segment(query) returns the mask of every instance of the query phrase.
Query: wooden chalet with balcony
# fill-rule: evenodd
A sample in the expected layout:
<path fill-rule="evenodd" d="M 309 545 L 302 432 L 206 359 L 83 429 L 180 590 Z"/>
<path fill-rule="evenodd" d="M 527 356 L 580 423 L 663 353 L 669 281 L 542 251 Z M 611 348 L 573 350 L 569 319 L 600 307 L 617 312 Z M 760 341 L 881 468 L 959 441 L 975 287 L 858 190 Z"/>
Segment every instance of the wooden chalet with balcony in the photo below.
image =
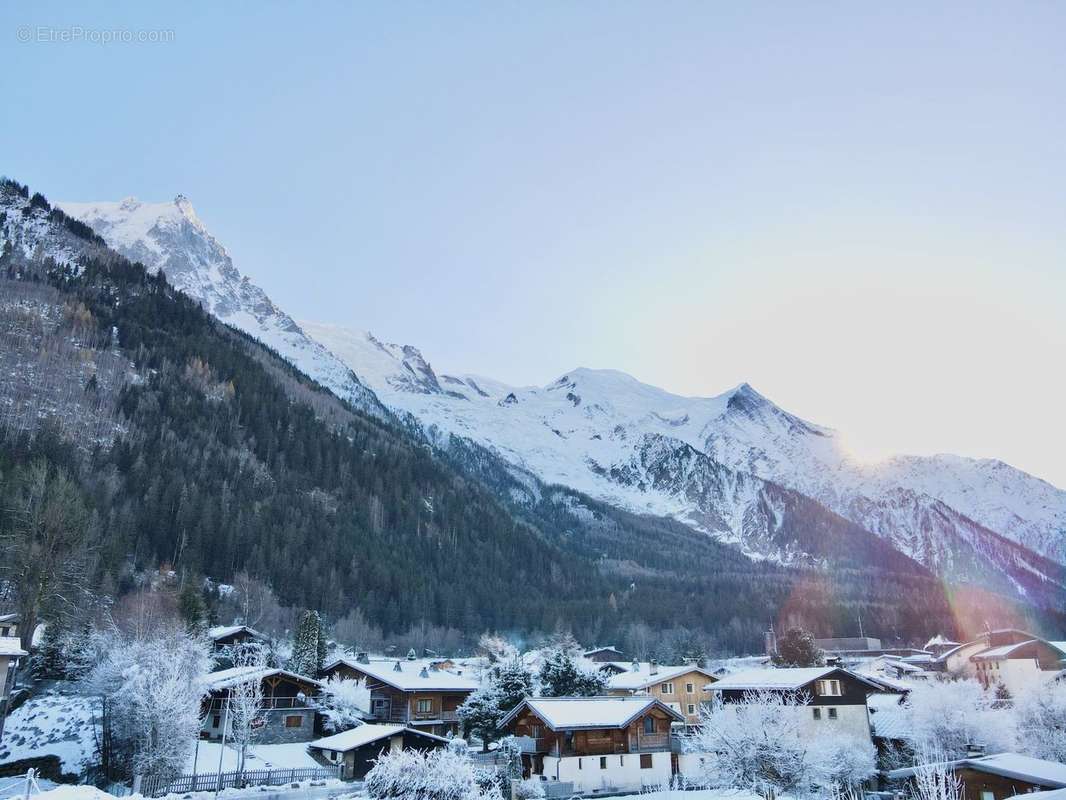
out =
<path fill-rule="evenodd" d="M 262 743 L 306 742 L 314 739 L 318 706 L 317 697 L 322 687 L 319 681 L 281 669 L 253 666 L 240 666 L 213 672 L 207 678 L 208 695 L 204 702 L 204 718 L 200 735 L 203 739 L 216 740 L 229 735 L 228 703 L 231 689 L 252 681 L 259 681 L 262 685 L 263 698 L 255 727 L 258 731 L 256 740 Z"/>
<path fill-rule="evenodd" d="M 632 695 L 621 697 L 526 698 L 501 721 L 500 728 L 515 736 L 523 750 L 524 776 L 571 784 L 575 792 L 628 791 L 664 784 L 677 770 L 677 760 L 672 750 L 672 725 L 686 721 L 682 715 L 654 697 Z"/>
<path fill-rule="evenodd" d="M 444 662 L 410 657 L 404 660 L 373 660 L 361 655 L 355 659 L 339 659 L 327 665 L 323 670 L 324 677 L 336 676 L 364 681 L 371 695 L 370 719 L 375 722 L 404 725 L 429 733 L 442 736 L 459 730 L 458 708 L 479 686 L 478 680 L 447 669 Z"/>

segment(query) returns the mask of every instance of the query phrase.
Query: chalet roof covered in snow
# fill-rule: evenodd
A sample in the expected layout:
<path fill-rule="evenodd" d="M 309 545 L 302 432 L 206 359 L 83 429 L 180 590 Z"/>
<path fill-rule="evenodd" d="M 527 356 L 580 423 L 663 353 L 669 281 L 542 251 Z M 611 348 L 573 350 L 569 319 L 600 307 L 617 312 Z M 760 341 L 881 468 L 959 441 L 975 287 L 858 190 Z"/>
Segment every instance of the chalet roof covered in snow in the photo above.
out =
<path fill-rule="evenodd" d="M 777 690 L 797 690 L 814 681 L 836 674 L 849 676 L 875 689 L 884 689 L 868 677 L 851 672 L 838 667 L 828 666 L 804 668 L 768 668 L 747 670 L 728 675 L 716 683 L 710 684 L 707 688 L 712 691 Z"/>
<path fill-rule="evenodd" d="M 679 722 L 685 721 L 683 716 L 657 699 L 646 695 L 629 696 L 536 698 L 527 698 L 508 713 L 498 726 L 503 728 L 526 707 L 542 719 L 551 730 L 623 728 L 653 707 L 658 707 Z"/>
<path fill-rule="evenodd" d="M 608 681 L 608 688 L 618 690 L 626 689 L 631 690 L 641 689 L 658 683 L 670 681 L 679 676 L 693 672 L 698 672 L 711 681 L 716 680 L 715 676 L 703 668 L 693 665 L 666 666 L 656 665 L 653 672 L 650 662 L 634 662 L 627 665 L 625 662 L 610 662 L 626 669 L 626 671 L 612 676 Z"/>
<path fill-rule="evenodd" d="M 584 652 L 584 656 L 587 657 L 602 653 L 611 653 L 619 656 L 620 657 L 624 655 L 621 651 L 612 645 L 610 646 L 597 647 Z"/>
<path fill-rule="evenodd" d="M 961 759 L 944 763 L 956 769 L 967 768 L 1051 788 L 1066 788 L 1066 764 L 1049 761 L 1015 753 L 1001 753 L 982 757 Z M 912 777 L 918 768 L 911 767 L 888 772 L 889 778 L 895 780 Z"/>
<path fill-rule="evenodd" d="M 429 660 L 421 659 L 379 661 L 373 660 L 365 663 L 349 659 L 338 659 L 326 667 L 328 668 L 341 663 L 370 677 L 404 691 L 430 690 L 435 691 L 475 691 L 480 685 L 477 680 L 445 670 L 433 668 Z"/>
<path fill-rule="evenodd" d="M 874 736 L 880 738 L 890 740 L 906 740 L 912 731 L 911 719 L 907 708 L 900 703 L 902 698 L 898 695 L 886 694 L 874 694 L 869 697 L 867 703 L 870 712 L 869 717 Z"/>
<path fill-rule="evenodd" d="M 323 685 L 320 681 L 282 669 L 256 666 L 239 666 L 210 673 L 206 679 L 206 688 L 210 691 L 217 691 L 257 680 L 261 680 L 278 675 L 297 681 L 320 687 Z"/>
<path fill-rule="evenodd" d="M 211 639 L 217 641 L 241 632 L 245 632 L 254 637 L 262 639 L 267 639 L 265 635 L 246 625 L 232 625 L 230 626 L 216 626 L 209 629 L 207 633 Z"/>
<path fill-rule="evenodd" d="M 20 639 L 17 637 L 0 637 L 0 656 L 19 657 L 29 655 L 26 651 L 21 648 Z"/>
<path fill-rule="evenodd" d="M 409 728 L 402 725 L 388 724 L 363 724 L 353 729 L 311 742 L 308 746 L 312 748 L 342 752 L 346 752 L 383 739 L 406 733 L 416 735 L 443 742 L 447 742 L 447 738 Z"/>

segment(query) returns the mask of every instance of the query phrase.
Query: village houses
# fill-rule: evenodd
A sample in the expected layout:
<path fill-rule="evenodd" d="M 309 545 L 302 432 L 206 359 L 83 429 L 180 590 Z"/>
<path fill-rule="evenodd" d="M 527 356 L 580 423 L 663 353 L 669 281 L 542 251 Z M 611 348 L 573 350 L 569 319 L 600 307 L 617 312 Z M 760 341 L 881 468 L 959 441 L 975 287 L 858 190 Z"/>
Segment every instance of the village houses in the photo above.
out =
<path fill-rule="evenodd" d="M 364 681 L 371 696 L 370 718 L 376 722 L 406 725 L 422 731 L 442 736 L 459 731 L 458 707 L 481 685 L 477 679 L 445 669 L 445 664 L 438 661 L 416 658 L 412 652 L 407 659 L 373 660 L 363 653 L 353 659 L 337 659 L 323 667 L 323 675 L 327 678 L 336 676 Z"/>
<path fill-rule="evenodd" d="M 500 723 L 500 729 L 516 737 L 523 751 L 523 773 L 525 777 L 538 777 L 546 781 L 570 784 L 572 792 L 638 791 L 645 787 L 664 785 L 677 770 L 677 759 L 672 750 L 671 725 L 685 722 L 681 714 L 652 696 L 631 695 L 622 697 L 528 698 L 508 713 Z"/>
<path fill-rule="evenodd" d="M 318 706 L 315 699 L 323 686 L 319 681 L 282 669 L 254 666 L 239 666 L 211 673 L 207 680 L 208 697 L 204 700 L 204 717 L 200 738 L 219 740 L 232 734 L 228 716 L 230 692 L 233 688 L 251 681 L 259 681 L 262 686 L 263 697 L 256 723 L 256 740 L 262 744 L 311 741 L 315 735 L 315 722 Z"/>
<path fill-rule="evenodd" d="M 718 679 L 706 669 L 690 664 L 678 666 L 661 666 L 654 662 L 634 662 L 616 665 L 625 669 L 614 674 L 608 680 L 608 695 L 623 696 L 630 694 L 648 694 L 683 715 L 687 724 L 692 725 L 698 724 L 702 705 L 712 700 L 708 686 Z"/>

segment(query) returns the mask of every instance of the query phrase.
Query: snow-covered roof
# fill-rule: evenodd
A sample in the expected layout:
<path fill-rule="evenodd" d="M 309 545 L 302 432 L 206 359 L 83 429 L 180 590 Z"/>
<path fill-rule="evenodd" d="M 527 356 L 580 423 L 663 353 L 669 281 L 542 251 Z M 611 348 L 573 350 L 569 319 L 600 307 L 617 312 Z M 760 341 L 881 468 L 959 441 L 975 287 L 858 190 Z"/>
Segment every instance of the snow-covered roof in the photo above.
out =
<path fill-rule="evenodd" d="M 445 670 L 431 668 L 431 660 L 424 659 L 404 660 L 372 661 L 365 663 L 349 659 L 340 658 L 327 665 L 327 669 L 342 663 L 350 668 L 403 691 L 429 690 L 434 691 L 475 691 L 480 685 L 477 680 Z"/>
<path fill-rule="evenodd" d="M 239 666 L 210 673 L 206 679 L 206 688 L 210 691 L 217 691 L 253 681 L 279 675 L 298 681 L 321 687 L 323 685 L 320 681 L 282 669 L 256 666 Z"/>
<path fill-rule="evenodd" d="M 678 721 L 684 721 L 684 717 L 655 698 L 643 695 L 619 696 L 536 698 L 527 698 L 508 713 L 498 726 L 503 727 L 518 715 L 523 708 L 528 708 L 540 718 L 553 730 L 580 729 L 623 728 L 652 707 L 659 707 Z"/>
<path fill-rule="evenodd" d="M 906 707 L 901 704 L 901 696 L 890 694 L 873 694 L 868 699 L 867 703 L 870 713 L 869 717 L 874 735 L 880 738 L 894 740 L 901 740 L 906 739 L 911 731 L 910 716 Z"/>
<path fill-rule="evenodd" d="M 883 688 L 870 678 L 838 667 L 827 666 L 825 667 L 791 668 L 768 668 L 747 670 L 728 675 L 707 687 L 710 691 L 747 690 L 797 690 L 813 681 L 821 679 L 833 673 L 842 673 L 877 689 Z"/>
<path fill-rule="evenodd" d="M 405 733 L 413 734 L 444 742 L 448 742 L 446 738 L 409 728 L 402 725 L 388 724 L 363 724 L 353 729 L 311 742 L 308 746 L 312 748 L 345 752 L 382 739 Z"/>
<path fill-rule="evenodd" d="M 0 637 L 0 656 L 19 657 L 29 655 L 26 651 L 21 648 L 20 639 L 17 637 Z"/>
<path fill-rule="evenodd" d="M 1014 798 L 1025 798 L 1025 800 L 1066 800 L 1066 788 L 1061 789 L 1053 789 L 1044 791 L 1032 792 L 1017 795 L 1007 800 L 1014 800 Z"/>
<path fill-rule="evenodd" d="M 627 671 L 611 676 L 608 681 L 608 688 L 619 690 L 623 689 L 632 690 L 641 689 L 654 684 L 671 680 L 679 676 L 693 672 L 698 672 L 712 681 L 717 679 L 712 673 L 700 667 L 693 665 L 685 665 L 657 666 L 653 674 L 650 662 L 639 662 L 628 664 L 624 662 L 608 662 L 625 669 Z"/>
<path fill-rule="evenodd" d="M 8 613 L 0 614 L 0 623 L 18 622 L 19 616 L 17 612 Z"/>
<path fill-rule="evenodd" d="M 608 646 L 597 647 L 586 651 L 583 653 L 586 657 L 597 653 L 606 652 L 611 652 L 622 656 L 622 651 L 612 645 Z"/>
<path fill-rule="evenodd" d="M 209 629 L 207 633 L 210 638 L 216 641 L 233 635 L 240 632 L 244 631 L 252 636 L 263 639 L 267 638 L 265 635 L 246 625 L 233 625 L 229 626 L 216 626 Z"/>
<path fill-rule="evenodd" d="M 1066 788 L 1066 764 L 1054 762 L 1014 753 L 1001 753 L 982 757 L 961 759 L 944 763 L 956 769 L 968 768 L 1012 779 L 1054 788 Z M 919 768 L 911 767 L 905 769 L 893 770 L 888 773 L 889 778 L 896 780 L 913 776 Z"/>
<path fill-rule="evenodd" d="M 941 634 L 937 634 L 928 641 L 923 649 L 929 650 L 931 647 L 940 646 L 956 646 L 961 643 L 949 639 Z"/>

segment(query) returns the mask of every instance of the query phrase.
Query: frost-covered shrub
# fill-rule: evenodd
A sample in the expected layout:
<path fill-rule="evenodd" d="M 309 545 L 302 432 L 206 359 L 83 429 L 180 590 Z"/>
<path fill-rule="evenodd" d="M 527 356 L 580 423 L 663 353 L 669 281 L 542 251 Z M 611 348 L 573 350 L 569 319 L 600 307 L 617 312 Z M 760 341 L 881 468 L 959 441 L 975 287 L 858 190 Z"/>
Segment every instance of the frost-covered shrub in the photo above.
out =
<path fill-rule="evenodd" d="M 1017 751 L 1035 757 L 1066 764 L 1066 684 L 1056 681 L 1042 684 L 1018 695 L 1013 705 L 1017 730 Z"/>
<path fill-rule="evenodd" d="M 399 800 L 503 800 L 500 786 L 495 774 L 475 767 L 468 758 L 446 749 L 439 749 L 426 753 L 410 750 L 391 751 L 380 756 L 366 777 L 366 792 L 372 800 L 395 798 Z"/>
<path fill-rule="evenodd" d="M 1010 751 L 1014 745 L 1013 714 L 1007 709 L 995 707 L 995 697 L 975 681 L 968 680 L 925 683 L 913 688 L 906 701 L 907 742 L 912 752 L 918 755 L 935 752 L 950 760 L 965 757 L 971 744 L 983 745 L 987 752 Z"/>
<path fill-rule="evenodd" d="M 513 782 L 514 796 L 515 800 L 536 800 L 545 796 L 545 792 L 543 782 L 534 778 Z"/>
<path fill-rule="evenodd" d="M 741 703 L 719 704 L 703 711 L 700 730 L 688 740 L 688 750 L 702 755 L 700 774 L 693 777 L 702 785 L 712 788 L 751 790 L 765 797 L 787 794 L 800 798 L 815 796 L 823 797 L 866 780 L 875 772 L 875 750 L 869 742 L 847 734 L 827 733 L 812 741 L 807 720 L 807 696 L 798 693 L 754 691 L 746 693 Z"/>
<path fill-rule="evenodd" d="M 324 718 L 324 726 L 328 732 L 341 732 L 356 727 L 369 715 L 371 698 L 370 691 L 366 686 L 365 681 L 348 679 L 332 675 L 326 682 L 322 694 L 320 710 Z"/>

